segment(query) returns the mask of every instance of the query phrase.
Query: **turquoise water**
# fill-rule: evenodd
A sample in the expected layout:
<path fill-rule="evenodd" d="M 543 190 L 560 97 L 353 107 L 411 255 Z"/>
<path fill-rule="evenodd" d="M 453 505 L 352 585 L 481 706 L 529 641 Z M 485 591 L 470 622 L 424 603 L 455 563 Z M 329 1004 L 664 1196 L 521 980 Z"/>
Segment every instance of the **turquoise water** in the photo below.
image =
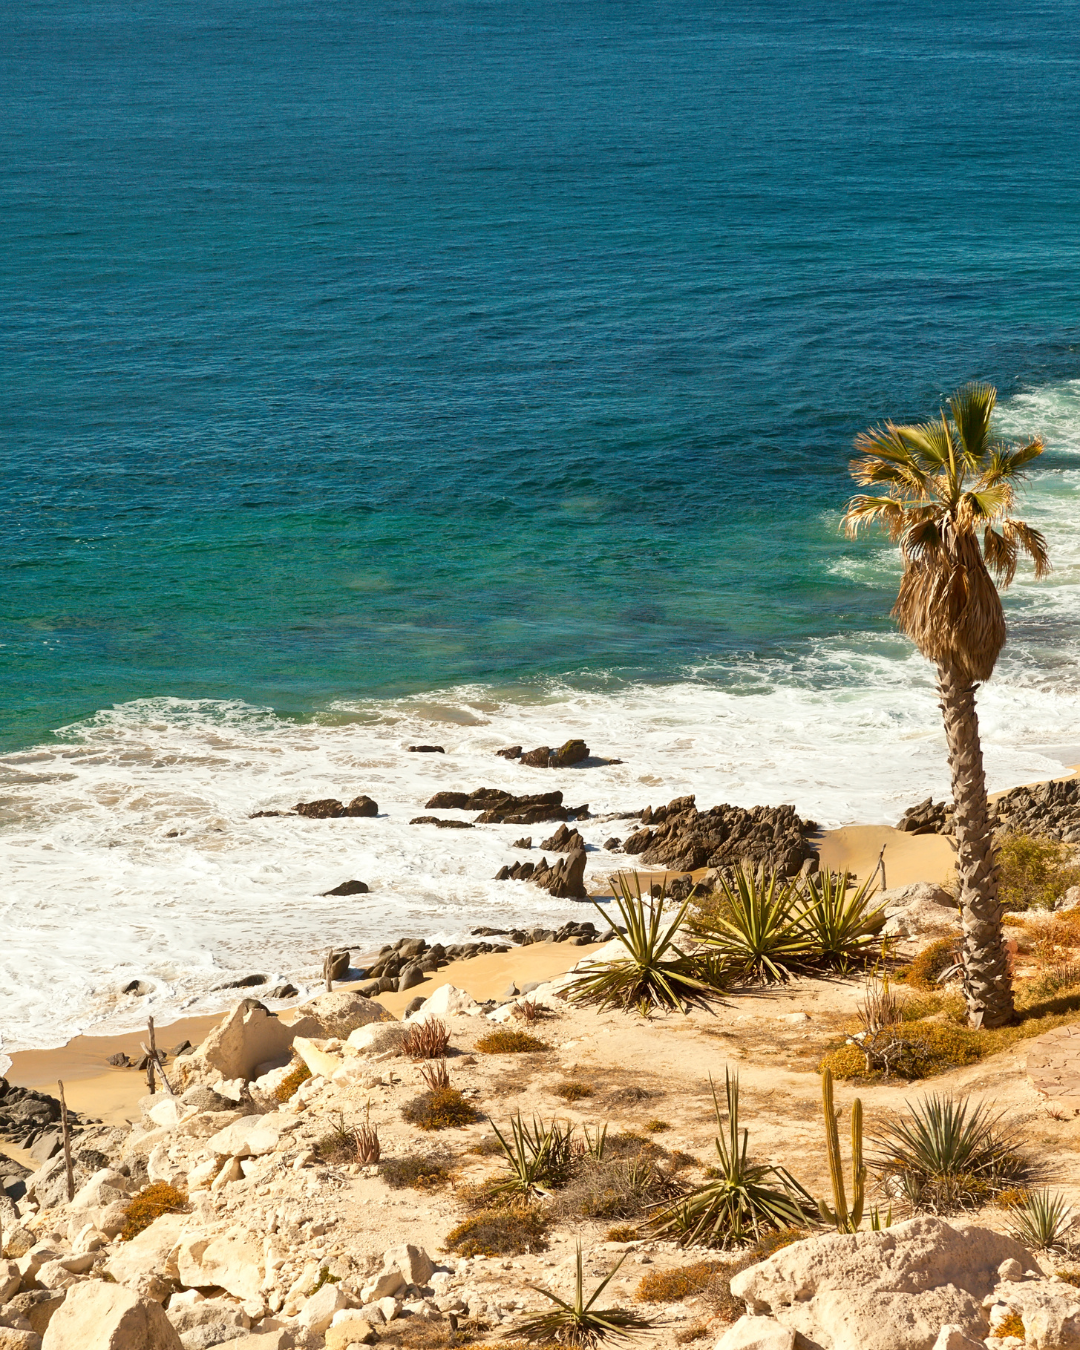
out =
<path fill-rule="evenodd" d="M 1055 388 L 1077 374 L 1080 108 L 1075 6 L 982 4 L 583 3 L 380 0 L 365 5 L 153 0 L 137 6 L 33 0 L 9 12 L 0 63 L 8 113 L 0 154 L 6 244 L 1 252 L 5 581 L 0 606 L 0 744 L 14 749 L 101 708 L 151 696 L 244 700 L 303 717 L 339 700 L 485 682 L 523 697 L 556 676 L 590 689 L 695 677 L 730 682 L 763 661 L 802 662 L 808 640 L 887 632 L 888 585 L 850 574 L 861 556 L 836 535 L 851 436 L 876 417 L 926 414 L 951 387 L 973 376 L 995 380 L 1004 394 Z"/>

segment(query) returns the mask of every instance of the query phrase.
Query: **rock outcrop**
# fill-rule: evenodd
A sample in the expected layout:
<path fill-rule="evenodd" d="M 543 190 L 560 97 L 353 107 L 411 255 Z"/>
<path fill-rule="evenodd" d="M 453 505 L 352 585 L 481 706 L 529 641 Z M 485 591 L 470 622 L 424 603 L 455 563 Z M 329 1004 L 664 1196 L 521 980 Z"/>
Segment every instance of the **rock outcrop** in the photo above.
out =
<path fill-rule="evenodd" d="M 570 830 L 562 823 L 549 838 L 541 842 L 539 847 L 543 850 L 559 853 L 569 853 L 579 850 L 585 850 L 585 841 L 576 829 Z"/>
<path fill-rule="evenodd" d="M 425 809 L 454 809 L 480 812 L 477 823 L 530 824 L 542 821 L 564 821 L 588 817 L 588 806 L 570 807 L 563 806 L 563 795 L 561 791 L 538 794 L 515 795 L 502 789 L 482 788 L 469 793 L 450 791 L 439 791 L 425 805 Z"/>
<path fill-rule="evenodd" d="M 999 1268 L 1012 1261 L 1018 1278 L 1025 1272 L 1042 1275 L 1029 1253 L 1012 1239 L 977 1225 L 920 1216 L 878 1232 L 862 1232 L 851 1235 L 830 1234 L 794 1244 L 731 1278 L 731 1294 L 746 1301 L 749 1313 L 769 1316 L 798 1334 L 812 1350 L 932 1350 L 944 1325 L 954 1326 L 974 1340 L 983 1341 L 989 1328 L 982 1304 L 999 1283 Z"/>
<path fill-rule="evenodd" d="M 745 862 L 766 867 L 788 877 L 797 875 L 807 861 L 817 859 L 817 854 L 806 837 L 817 828 L 813 822 L 799 818 L 793 806 L 743 808 L 720 804 L 706 811 L 697 810 L 693 794 L 641 812 L 641 828 L 622 843 L 627 854 L 641 855 L 644 865 L 687 872 L 706 867 L 723 868 Z"/>
<path fill-rule="evenodd" d="M 339 800 L 330 798 L 298 803 L 293 807 L 293 812 L 298 815 L 316 819 L 332 819 L 348 817 L 374 817 L 378 815 L 378 805 L 370 796 L 359 795 L 346 805 Z"/>
<path fill-rule="evenodd" d="M 990 819 L 996 833 L 1019 832 L 1044 837 L 1071 844 L 1080 843 L 1080 777 L 1041 783 L 1033 787 L 1021 786 L 1003 794 L 990 804 Z M 953 832 L 953 805 L 927 798 L 905 812 L 897 826 L 898 830 L 918 834 L 936 833 L 951 836 Z"/>
<path fill-rule="evenodd" d="M 96 1281 L 78 1285 L 69 1292 L 62 1306 L 52 1318 L 42 1341 L 42 1350 L 185 1350 L 179 1336 L 158 1303 L 139 1296 L 123 1286 Z"/>
<path fill-rule="evenodd" d="M 583 849 L 577 849 L 550 867 L 543 859 L 531 876 L 531 882 L 543 888 L 556 898 L 577 899 L 587 899 L 587 893 L 584 882 L 584 874 L 586 862 L 586 854 Z"/>

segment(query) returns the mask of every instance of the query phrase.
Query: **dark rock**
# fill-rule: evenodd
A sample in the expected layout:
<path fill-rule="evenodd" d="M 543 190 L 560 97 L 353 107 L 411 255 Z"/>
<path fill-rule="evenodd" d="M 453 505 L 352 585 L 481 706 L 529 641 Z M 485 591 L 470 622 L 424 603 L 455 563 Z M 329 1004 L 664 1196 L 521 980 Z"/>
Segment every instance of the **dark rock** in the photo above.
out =
<path fill-rule="evenodd" d="M 584 884 L 584 873 L 586 862 L 586 855 L 583 849 L 578 849 L 559 861 L 552 867 L 548 867 L 545 860 L 538 866 L 531 879 L 536 884 L 544 888 L 557 898 L 586 899 L 587 895 Z"/>
<path fill-rule="evenodd" d="M 184 1040 L 167 1053 L 175 1058 L 189 1053 L 194 1048 L 189 1040 Z"/>
<path fill-rule="evenodd" d="M 505 880 L 510 878 L 510 868 L 504 864 L 496 874 L 494 878 L 496 880 Z"/>
<path fill-rule="evenodd" d="M 357 880 L 347 880 L 326 892 L 320 893 L 324 896 L 337 896 L 344 897 L 369 893 L 369 888 L 367 884 Z"/>
<path fill-rule="evenodd" d="M 931 834 L 952 834 L 952 809 L 943 802 L 936 803 L 929 797 L 906 811 L 897 826 L 898 830 L 918 835 Z"/>
<path fill-rule="evenodd" d="M 505 1001 L 509 1000 L 518 996 L 521 992 L 518 988 L 515 982 L 512 981 L 508 987 L 503 993 L 501 997 Z"/>
<path fill-rule="evenodd" d="M 585 741 L 580 739 L 571 739 L 558 749 L 551 752 L 549 760 L 550 767 L 567 767 L 581 762 L 589 757 L 589 748 Z"/>
<path fill-rule="evenodd" d="M 411 819 L 409 824 L 433 824 L 440 828 L 455 828 L 459 829 L 468 828 L 474 828 L 473 823 L 439 818 L 432 816 L 423 816 Z"/>
<path fill-rule="evenodd" d="M 243 988 L 257 987 L 268 982 L 269 977 L 261 974 L 252 974 L 230 981 L 218 986 L 218 989 Z"/>
<path fill-rule="evenodd" d="M 108 1057 L 106 1061 L 110 1066 L 124 1068 L 131 1067 L 132 1063 L 127 1054 L 123 1052 L 118 1052 Z"/>
<path fill-rule="evenodd" d="M 360 993 L 362 996 L 370 998 L 382 992 L 382 983 L 381 979 L 373 978 L 359 985 L 356 992 Z"/>
<path fill-rule="evenodd" d="M 375 818 L 379 813 L 378 805 L 370 796 L 358 795 L 349 804 L 344 813 L 347 817 L 356 818 Z"/>
<path fill-rule="evenodd" d="M 153 985 L 147 982 L 135 979 L 131 981 L 120 989 L 120 993 L 125 995 L 142 996 L 149 995 L 153 990 Z"/>
<path fill-rule="evenodd" d="M 335 949 L 330 954 L 330 978 L 337 981 L 344 980 L 349 972 L 351 953 L 349 949 Z"/>
<path fill-rule="evenodd" d="M 35 1090 L 12 1085 L 4 1078 L 0 1078 L 0 1137 L 24 1146 L 31 1143 L 60 1120 L 60 1105 L 58 1099 Z M 78 1128 L 83 1122 L 83 1117 L 69 1108 L 68 1117 L 73 1127 Z"/>
<path fill-rule="evenodd" d="M 39 1166 L 49 1160 L 62 1146 L 62 1135 L 60 1129 L 41 1133 L 28 1150 L 30 1158 Z"/>
<path fill-rule="evenodd" d="M 404 1017 L 407 1017 L 419 1010 L 423 1005 L 426 1000 L 423 996 L 416 996 L 407 1004 L 404 1010 Z"/>
<path fill-rule="evenodd" d="M 532 845 L 532 836 L 525 836 L 513 842 L 512 847 L 526 849 L 531 849 Z"/>
<path fill-rule="evenodd" d="M 551 836 L 540 844 L 540 849 L 563 853 L 567 853 L 585 849 L 585 841 L 577 830 L 568 830 L 566 824 L 561 824 Z"/>
<path fill-rule="evenodd" d="M 622 844 L 626 854 L 641 854 L 644 864 L 687 873 L 705 867 L 732 867 L 744 861 L 789 876 L 797 875 L 805 859 L 816 854 L 805 836 L 816 828 L 813 823 L 799 818 L 792 806 L 743 808 L 726 805 L 715 806 L 706 811 L 697 810 L 694 796 L 685 796 L 655 808 L 648 807 L 640 814 L 643 827 Z"/>
<path fill-rule="evenodd" d="M 407 747 L 409 752 L 418 753 L 445 753 L 444 747 L 437 745 L 415 745 Z"/>
<path fill-rule="evenodd" d="M 403 969 L 397 983 L 397 992 L 403 992 L 415 986 L 423 981 L 425 975 L 418 963 L 411 963 Z"/>
<path fill-rule="evenodd" d="M 425 809 L 465 809 L 470 795 L 464 792 L 446 791 L 440 791 L 433 795 L 425 805 Z"/>
<path fill-rule="evenodd" d="M 531 862 L 525 862 L 518 865 L 517 875 L 517 879 L 523 880 L 527 880 L 531 878 L 536 869 L 536 865 Z"/>
<path fill-rule="evenodd" d="M 522 751 L 521 745 L 517 745 L 498 750 L 495 753 L 499 756 L 503 757 L 509 760 L 514 760 L 520 758 Z"/>
<path fill-rule="evenodd" d="M 395 949 L 401 959 L 408 960 L 422 955 L 427 949 L 426 939 L 418 938 L 404 939 L 397 944 Z"/>
<path fill-rule="evenodd" d="M 277 810 L 267 810 L 265 811 L 258 811 L 250 814 L 248 818 L 253 819 L 275 817 L 281 817 L 294 814 L 294 812 L 284 812 Z"/>
<path fill-rule="evenodd" d="M 521 763 L 530 767 L 549 767 L 551 753 L 551 747 L 541 746 L 527 752 L 522 753 L 520 757 Z"/>
<path fill-rule="evenodd" d="M 306 802 L 297 803 L 293 809 L 294 813 L 308 818 L 319 819 L 342 818 L 346 813 L 346 809 L 343 803 L 336 799 L 327 798 L 305 803 Z"/>
<path fill-rule="evenodd" d="M 622 841 L 617 837 L 611 837 L 603 843 L 603 850 L 610 852 L 617 852 L 622 851 Z"/>
<path fill-rule="evenodd" d="M 508 936 L 508 930 L 496 929 L 484 926 L 486 927 L 478 927 L 471 930 L 471 935 L 481 937 Z"/>
<path fill-rule="evenodd" d="M 289 982 L 285 982 L 276 986 L 271 990 L 267 992 L 266 997 L 279 1000 L 292 998 L 298 996 L 299 992 L 296 986 Z"/>

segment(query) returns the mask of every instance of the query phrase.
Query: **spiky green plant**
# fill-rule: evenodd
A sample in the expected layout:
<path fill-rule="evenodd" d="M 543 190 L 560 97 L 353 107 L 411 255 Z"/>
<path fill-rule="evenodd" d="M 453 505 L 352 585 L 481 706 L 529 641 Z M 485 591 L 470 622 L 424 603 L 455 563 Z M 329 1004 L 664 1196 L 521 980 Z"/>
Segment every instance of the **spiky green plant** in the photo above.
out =
<path fill-rule="evenodd" d="M 689 929 L 706 951 L 717 955 L 738 981 L 752 983 L 783 983 L 795 973 L 812 965 L 818 950 L 813 934 L 803 926 L 800 888 L 797 880 L 785 878 L 774 872 L 740 865 L 719 874 L 717 885 L 717 903 L 699 912 Z"/>
<path fill-rule="evenodd" d="M 556 1305 L 552 1310 L 518 1323 L 507 1332 L 508 1337 L 584 1348 L 593 1347 L 608 1339 L 625 1340 L 650 1330 L 655 1322 L 635 1312 L 621 1309 L 601 1309 L 594 1307 L 598 1299 L 626 1259 L 623 1254 L 587 1299 L 585 1295 L 580 1241 L 577 1247 L 575 1293 L 572 1303 L 539 1286 L 528 1286 Z"/>
<path fill-rule="evenodd" d="M 583 1126 L 584 1141 L 582 1150 L 585 1155 L 597 1161 L 601 1161 L 604 1156 L 606 1146 L 608 1130 L 608 1125 L 606 1121 L 602 1126 L 598 1126 L 594 1133 L 587 1124 Z"/>
<path fill-rule="evenodd" d="M 806 878 L 800 925 L 811 939 L 817 956 L 828 965 L 845 966 L 882 948 L 880 933 L 885 921 L 884 907 L 872 905 L 875 888 L 873 877 L 856 887 L 854 878 L 845 870 L 841 875 L 826 871 Z"/>
<path fill-rule="evenodd" d="M 1010 1235 L 1030 1250 L 1068 1252 L 1072 1246 L 1071 1237 L 1076 1224 L 1077 1214 L 1060 1193 L 1054 1194 L 1047 1190 L 1029 1192 L 1011 1211 Z"/>
<path fill-rule="evenodd" d="M 664 893 L 653 902 L 642 897 L 639 875 L 635 874 L 633 892 L 625 876 L 614 878 L 615 902 L 627 932 L 616 934 L 627 955 L 586 968 L 565 988 L 565 996 L 576 1003 L 637 1010 L 647 1017 L 654 1010 L 687 1012 L 690 1007 L 707 1007 L 722 997 L 723 973 L 719 962 L 692 958 L 675 947 L 675 939 L 683 925 L 690 900 L 683 903 L 673 919 L 665 923 L 663 912 Z M 595 906 L 606 922 L 611 919 L 600 906 Z"/>
<path fill-rule="evenodd" d="M 535 1117 L 531 1126 L 525 1124 L 519 1114 L 511 1120 L 509 1139 L 490 1121 L 508 1168 L 508 1176 L 490 1187 L 490 1194 L 514 1201 L 526 1201 L 536 1198 L 565 1183 L 569 1176 L 571 1167 L 573 1125 L 554 1119 L 547 1125 Z"/>
<path fill-rule="evenodd" d="M 831 1211 L 824 1200 L 818 1200 L 818 1208 L 823 1221 L 843 1233 L 857 1232 L 862 1222 L 865 1197 L 866 1166 L 863 1162 L 862 1105 L 858 1098 L 853 1103 L 851 1113 L 852 1205 L 848 1208 L 839 1141 L 837 1114 L 834 1104 L 833 1078 L 830 1068 L 825 1068 L 822 1074 L 822 1090 L 827 1152 L 835 1207 Z"/>
<path fill-rule="evenodd" d="M 725 1070 L 727 1121 L 723 1119 L 715 1088 L 710 1078 L 718 1132 L 715 1141 L 719 1164 L 714 1170 L 715 1176 L 683 1199 L 656 1214 L 650 1222 L 658 1235 L 675 1237 L 681 1246 L 700 1245 L 722 1248 L 759 1238 L 766 1229 L 803 1227 L 816 1207 L 812 1198 L 785 1168 L 748 1161 L 748 1131 L 739 1129 L 739 1079 Z"/>
<path fill-rule="evenodd" d="M 872 1168 L 905 1197 L 913 1209 L 944 1213 L 961 1207 L 982 1204 L 1023 1177 L 1028 1168 L 1017 1155 L 1018 1131 L 1001 1113 L 994 1113 L 984 1103 L 972 1107 L 966 1100 L 934 1094 L 911 1106 L 906 1117 L 887 1121 L 873 1138 L 878 1152 L 872 1160 Z"/>

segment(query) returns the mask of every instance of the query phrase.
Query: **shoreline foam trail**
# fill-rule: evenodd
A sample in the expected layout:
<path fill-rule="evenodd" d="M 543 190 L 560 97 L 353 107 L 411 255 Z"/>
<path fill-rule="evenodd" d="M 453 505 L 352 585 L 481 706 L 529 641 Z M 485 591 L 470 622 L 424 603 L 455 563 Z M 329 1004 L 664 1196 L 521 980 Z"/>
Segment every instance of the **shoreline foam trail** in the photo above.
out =
<path fill-rule="evenodd" d="M 560 788 L 571 805 L 588 801 L 593 818 L 577 823 L 590 849 L 585 883 L 591 891 L 628 858 L 602 848 L 609 837 L 626 838 L 631 822 L 607 817 L 694 792 L 700 806 L 790 803 L 827 825 L 894 820 L 921 796 L 947 794 L 948 780 L 936 701 L 923 664 L 914 659 L 889 663 L 888 714 L 884 691 L 800 688 L 778 677 L 740 695 L 701 683 L 590 694 L 562 689 L 533 704 L 496 703 L 488 690 L 464 689 L 414 700 L 356 704 L 349 719 L 332 726 L 290 723 L 243 705 L 153 700 L 101 713 L 50 744 L 0 759 L 10 818 L 0 834 L 0 870 L 6 878 L 6 942 L 0 956 L 0 987 L 6 988 L 0 1051 L 61 1043 L 80 1031 L 118 1032 L 144 1024 L 148 1011 L 161 1021 L 220 1010 L 232 995 L 221 987 L 252 972 L 313 984 L 328 945 L 363 951 L 402 931 L 447 943 L 464 939 L 475 926 L 552 925 L 581 914 L 580 903 L 554 899 L 529 883 L 493 881 L 503 864 L 541 855 L 512 847 L 523 833 L 539 844 L 549 828 L 490 825 L 444 830 L 409 823 L 435 791 L 493 786 L 524 794 Z M 1080 737 L 1080 707 L 1050 696 L 1036 701 L 1005 681 L 980 695 L 991 788 L 1058 775 L 1065 765 L 1039 746 Z M 575 734 L 587 739 L 595 755 L 624 761 L 563 770 L 532 769 L 494 754 L 505 744 L 556 744 Z M 332 796 L 347 800 L 364 791 L 380 803 L 378 819 L 249 818 L 258 810 L 289 810 L 297 801 Z M 335 898 L 321 893 L 352 877 L 371 887 L 367 895 Z M 146 981 L 152 992 L 138 999 L 119 993 L 130 981 Z M 413 755 L 410 743 L 443 743 L 446 754 Z M 472 824 L 472 815 L 447 810 L 439 814 Z"/>

